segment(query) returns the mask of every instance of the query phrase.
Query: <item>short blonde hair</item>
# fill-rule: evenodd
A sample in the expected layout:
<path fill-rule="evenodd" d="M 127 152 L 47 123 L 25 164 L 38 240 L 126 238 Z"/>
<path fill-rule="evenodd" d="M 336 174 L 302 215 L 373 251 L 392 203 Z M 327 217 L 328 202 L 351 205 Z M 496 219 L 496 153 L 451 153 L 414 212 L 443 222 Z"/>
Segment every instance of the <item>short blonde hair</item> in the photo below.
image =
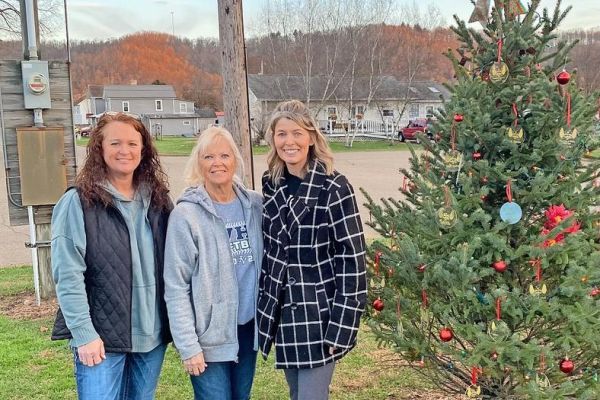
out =
<path fill-rule="evenodd" d="M 327 140 L 318 127 L 314 119 L 311 115 L 307 107 L 301 102 L 297 100 L 290 100 L 279 103 L 275 108 L 272 114 L 267 132 L 266 139 L 270 146 L 267 158 L 268 167 L 270 178 L 273 183 L 279 183 L 284 173 L 285 167 L 285 162 L 278 155 L 274 145 L 274 138 L 275 128 L 277 124 L 281 119 L 285 118 L 294 122 L 307 131 L 308 131 L 313 143 L 309 150 L 307 161 L 320 161 L 325 167 L 327 175 L 333 174 L 333 156 Z M 308 162 L 304 168 L 307 168 Z"/>
<path fill-rule="evenodd" d="M 240 177 L 244 175 L 244 163 L 240 152 L 230 132 L 223 128 L 217 127 L 210 127 L 202 131 L 190 155 L 185 167 L 184 178 L 187 185 L 192 186 L 204 185 L 204 177 L 200 168 L 199 160 L 205 154 L 207 147 L 220 140 L 223 140 L 229 144 L 235 159 L 236 165 L 236 172 L 234 176 L 234 181 L 238 183 L 242 182 Z"/>

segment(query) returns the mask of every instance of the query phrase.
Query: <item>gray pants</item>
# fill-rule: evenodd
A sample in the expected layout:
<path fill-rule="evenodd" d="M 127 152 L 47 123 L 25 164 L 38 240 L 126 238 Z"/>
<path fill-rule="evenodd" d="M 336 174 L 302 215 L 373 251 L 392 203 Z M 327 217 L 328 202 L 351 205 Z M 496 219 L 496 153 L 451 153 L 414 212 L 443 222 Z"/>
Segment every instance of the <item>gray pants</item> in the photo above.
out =
<path fill-rule="evenodd" d="M 285 376 L 290 390 L 290 400 L 327 400 L 329 397 L 329 386 L 331 382 L 335 365 L 335 361 L 321 367 L 300 369 L 294 368 L 284 369 Z"/>

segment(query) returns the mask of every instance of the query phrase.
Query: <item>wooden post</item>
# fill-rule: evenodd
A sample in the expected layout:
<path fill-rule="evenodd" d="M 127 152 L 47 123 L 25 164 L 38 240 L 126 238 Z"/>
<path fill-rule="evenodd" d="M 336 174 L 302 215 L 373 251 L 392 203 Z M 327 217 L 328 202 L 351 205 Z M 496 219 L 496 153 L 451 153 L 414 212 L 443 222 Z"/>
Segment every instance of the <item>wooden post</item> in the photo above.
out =
<path fill-rule="evenodd" d="M 251 144 L 247 78 L 242 6 L 242 0 L 217 0 L 219 12 L 219 30 L 222 59 L 223 92 L 225 120 L 224 125 L 232 134 L 241 151 L 245 166 L 244 182 L 250 187 L 254 188 L 252 153 Z"/>
<path fill-rule="evenodd" d="M 46 300 L 55 296 L 55 285 L 52 277 L 51 264 L 51 249 L 49 244 L 51 239 L 51 223 L 38 223 L 36 226 L 36 238 L 38 243 L 37 250 L 40 291 L 40 295 L 41 299 Z"/>

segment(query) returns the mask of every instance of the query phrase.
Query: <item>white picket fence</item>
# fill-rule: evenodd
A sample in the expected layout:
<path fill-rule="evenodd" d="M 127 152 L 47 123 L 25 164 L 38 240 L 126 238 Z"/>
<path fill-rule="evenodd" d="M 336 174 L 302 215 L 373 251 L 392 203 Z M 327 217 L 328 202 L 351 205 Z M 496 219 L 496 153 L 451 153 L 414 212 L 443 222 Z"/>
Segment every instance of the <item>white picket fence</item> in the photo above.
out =
<path fill-rule="evenodd" d="M 318 123 L 321 130 L 327 137 L 334 138 L 342 136 L 346 137 L 346 134 L 354 135 L 357 138 L 388 139 L 393 138 L 397 138 L 398 132 L 398 126 L 393 121 L 359 120 L 318 120 Z"/>

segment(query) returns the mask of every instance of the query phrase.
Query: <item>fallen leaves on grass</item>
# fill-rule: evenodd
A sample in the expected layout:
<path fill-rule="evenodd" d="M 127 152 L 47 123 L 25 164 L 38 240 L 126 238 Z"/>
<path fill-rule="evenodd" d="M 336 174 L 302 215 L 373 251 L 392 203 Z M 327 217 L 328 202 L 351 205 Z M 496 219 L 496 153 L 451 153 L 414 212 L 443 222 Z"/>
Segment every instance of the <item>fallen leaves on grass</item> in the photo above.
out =
<path fill-rule="evenodd" d="M 15 295 L 0 297 L 0 314 L 12 319 L 23 320 L 35 320 L 45 318 L 54 315 L 58 307 L 56 299 L 47 300 L 43 300 L 39 306 L 36 303 L 34 294 L 30 293 L 21 293 Z"/>

